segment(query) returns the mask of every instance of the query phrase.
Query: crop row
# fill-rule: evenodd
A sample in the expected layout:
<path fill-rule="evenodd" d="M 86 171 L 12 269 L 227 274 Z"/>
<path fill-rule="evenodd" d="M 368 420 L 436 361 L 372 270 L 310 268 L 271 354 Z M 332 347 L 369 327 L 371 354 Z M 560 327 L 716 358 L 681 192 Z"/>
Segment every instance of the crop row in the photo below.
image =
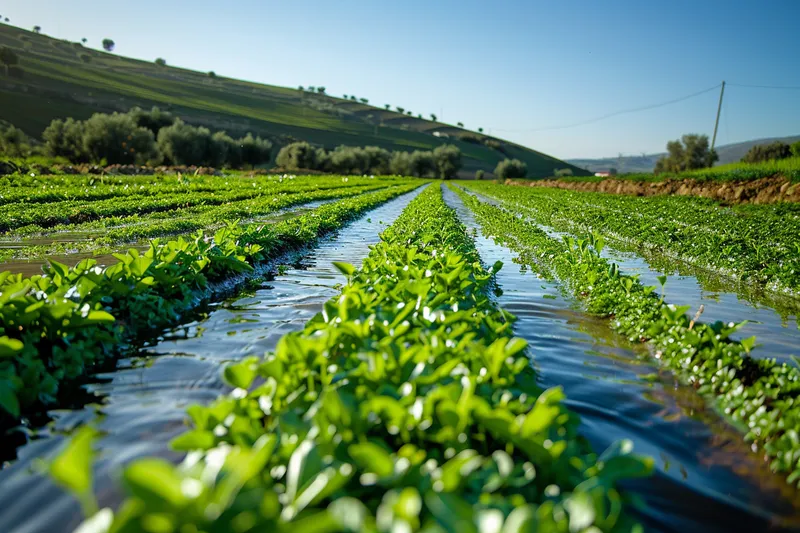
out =
<path fill-rule="evenodd" d="M 359 270 L 348 264 L 335 264 L 349 279 L 341 294 L 328 302 L 303 330 L 283 336 L 274 352 L 225 367 L 224 377 L 234 391 L 209 405 L 188 408 L 193 428 L 173 441 L 174 449 L 191 452 L 179 467 L 159 459 L 140 459 L 126 468 L 122 477 L 129 496 L 116 514 L 106 508 L 90 518 L 92 524 L 106 524 L 102 531 L 151 531 L 155 522 L 165 531 L 332 531 L 587 532 L 639 530 L 627 514 L 627 499 L 616 489 L 619 480 L 648 474 L 651 462 L 629 455 L 630 443 L 617 444 L 598 457 L 577 434 L 578 418 L 564 406 L 561 389 L 540 390 L 525 352 L 526 342 L 511 336 L 513 317 L 495 306 L 487 290 L 500 263 L 488 270 L 482 267 L 473 244 L 451 208 L 444 206 L 439 186 L 424 191 L 382 235 Z M 88 468 L 93 430 L 85 428 L 50 468 L 54 478 L 77 494 L 90 514 L 96 510 L 88 475 L 74 476 L 74 464 Z"/>
<path fill-rule="evenodd" d="M 6 272 L 0 273 L 0 430 L 14 424 L 22 414 L 34 414 L 55 403 L 64 384 L 76 383 L 97 366 L 115 359 L 131 343 L 178 322 L 203 299 L 213 294 L 216 282 L 253 271 L 255 266 L 287 250 L 296 249 L 341 226 L 376 205 L 419 186 L 414 183 L 382 190 L 322 206 L 310 213 L 269 227 L 229 224 L 210 236 L 200 231 L 189 237 L 161 242 L 156 239 L 142 255 L 135 250 L 115 255 L 120 261 L 104 269 L 88 258 L 71 269 L 54 261 L 44 267 L 45 274 L 28 278 Z"/>
<path fill-rule="evenodd" d="M 388 184 L 376 182 L 367 185 L 327 189 L 274 196 L 262 196 L 244 201 L 215 206 L 201 206 L 164 212 L 151 213 L 146 216 L 113 217 L 81 224 L 56 226 L 43 236 L 52 238 L 55 232 L 84 233 L 88 236 L 96 232 L 102 232 L 102 236 L 88 240 L 8 249 L 0 252 L 0 259 L 54 255 L 70 252 L 101 252 L 121 243 L 131 243 L 140 240 L 186 233 L 200 229 L 205 230 L 218 228 L 227 220 L 258 219 L 278 210 L 315 201 L 321 201 L 349 197 L 385 188 Z M 27 227 L 11 233 L 12 237 L 22 237 L 39 227 Z M 398 185 L 403 182 L 391 182 Z"/>
<path fill-rule="evenodd" d="M 212 176 L 191 176 L 181 177 L 162 175 L 143 177 L 129 176 L 124 178 L 103 176 L 76 176 L 59 179 L 55 176 L 38 177 L 29 181 L 26 176 L 0 179 L 0 205 L 19 203 L 48 203 L 79 200 L 86 201 L 95 201 L 116 198 L 143 197 L 152 197 L 184 193 L 194 193 L 227 192 L 237 190 L 263 190 L 269 193 L 271 188 L 279 188 L 290 184 L 298 189 L 335 187 L 343 185 L 341 178 L 334 176 L 260 176 L 248 177 L 232 175 L 222 177 Z M 353 186 L 375 180 L 369 178 L 349 177 L 349 181 Z M 395 178 L 383 177 L 382 181 L 390 181 Z"/>
<path fill-rule="evenodd" d="M 665 254 L 689 263 L 747 282 L 762 284 L 773 290 L 800 295 L 800 217 L 784 210 L 758 206 L 742 209 L 722 208 L 707 200 L 679 197 L 650 197 L 646 198 L 539 188 L 512 187 L 483 183 L 470 183 L 468 187 L 519 208 L 539 223 L 586 237 L 595 231 L 612 238 L 654 252 Z"/>
<path fill-rule="evenodd" d="M 585 239 L 566 238 L 562 241 L 549 236 L 535 224 L 518 217 L 515 212 L 489 205 L 458 188 L 457 193 L 475 213 L 485 232 L 520 254 L 519 261 L 544 274 L 557 276 L 577 298 L 583 301 L 590 312 L 612 318 L 611 326 L 635 342 L 647 342 L 655 347 L 655 358 L 701 394 L 706 395 L 725 416 L 746 433 L 745 437 L 770 460 L 771 469 L 788 477 L 789 482 L 798 483 L 800 478 L 800 369 L 793 365 L 749 356 L 755 344 L 755 337 L 737 341 L 730 338 L 743 324 L 702 323 L 688 316 L 689 307 L 670 306 L 656 292 L 656 287 L 642 285 L 636 276 L 623 275 L 615 264 L 601 257 L 603 241 L 597 234 Z"/>
<path fill-rule="evenodd" d="M 49 203 L 22 203 L 8 204 L 0 206 L 0 232 L 31 225 L 35 231 L 61 224 L 74 224 L 111 217 L 119 217 L 169 211 L 196 206 L 208 206 L 221 205 L 261 197 L 272 197 L 306 191 L 324 190 L 366 185 L 360 180 L 351 183 L 343 178 L 318 183 L 307 180 L 296 183 L 290 181 L 257 187 L 255 181 L 250 187 L 241 187 L 230 190 L 219 190 L 208 192 L 199 192 L 195 191 L 144 197 L 115 197 L 98 201 L 71 200 Z M 371 180 L 371 184 L 375 184 L 379 180 Z"/>

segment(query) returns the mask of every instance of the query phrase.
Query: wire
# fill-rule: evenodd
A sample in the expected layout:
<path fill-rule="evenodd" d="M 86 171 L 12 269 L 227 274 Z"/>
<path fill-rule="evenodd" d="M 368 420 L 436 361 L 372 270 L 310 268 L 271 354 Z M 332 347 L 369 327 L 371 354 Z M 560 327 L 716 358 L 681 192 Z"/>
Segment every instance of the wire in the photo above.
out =
<path fill-rule="evenodd" d="M 729 86 L 748 88 L 776 89 L 781 90 L 800 90 L 800 86 L 776 86 L 760 85 L 742 84 L 726 82 L 726 85 Z"/>
<path fill-rule="evenodd" d="M 714 86 L 694 93 L 661 103 L 623 110 L 618 111 L 578 123 L 560 126 L 530 129 L 513 129 L 515 130 L 495 128 L 497 131 L 514 132 L 533 132 L 572 128 L 596 122 L 620 115 L 648 110 L 673 104 L 704 94 L 719 88 L 722 84 L 718 84 Z"/>

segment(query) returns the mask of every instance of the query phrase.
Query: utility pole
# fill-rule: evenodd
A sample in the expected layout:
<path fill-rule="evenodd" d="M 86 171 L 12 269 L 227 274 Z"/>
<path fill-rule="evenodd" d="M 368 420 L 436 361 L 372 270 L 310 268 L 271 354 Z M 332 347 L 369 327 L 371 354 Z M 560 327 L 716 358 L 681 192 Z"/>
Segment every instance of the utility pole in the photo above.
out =
<path fill-rule="evenodd" d="M 719 122 L 721 112 L 721 108 L 723 100 L 725 85 L 725 81 L 723 80 L 721 85 L 721 89 L 718 106 L 713 136 L 711 146 L 711 151 L 713 152 L 715 145 Z"/>

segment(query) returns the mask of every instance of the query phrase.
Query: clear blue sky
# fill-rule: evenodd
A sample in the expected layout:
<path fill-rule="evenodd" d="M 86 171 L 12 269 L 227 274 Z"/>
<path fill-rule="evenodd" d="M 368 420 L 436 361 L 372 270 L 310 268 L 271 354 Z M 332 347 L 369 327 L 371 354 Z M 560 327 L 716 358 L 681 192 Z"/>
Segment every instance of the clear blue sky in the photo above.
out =
<path fill-rule="evenodd" d="M 399 105 L 418 113 L 436 113 L 442 120 L 484 130 L 559 157 L 597 157 L 662 151 L 667 141 L 689 132 L 712 134 L 718 92 L 711 92 L 671 106 L 612 118 L 585 126 L 549 131 L 530 130 L 572 124 L 619 110 L 675 99 L 725 81 L 761 85 L 800 86 L 800 0 L 741 1 L 737 0 L 558 0 L 405 0 L 401 2 L 376 0 L 233 0 L 228 2 L 204 0 L 0 0 L 0 13 L 22 28 L 39 24 L 47 35 L 74 40 L 86 37 L 97 48 L 104 37 L 115 39 L 118 54 L 150 60 L 163 56 L 170 64 L 277 85 L 325 85 L 331 95 L 353 94 L 370 99 L 370 103 Z M 800 90 L 775 90 L 728 87 L 717 144 L 770 136 L 800 134 Z"/>

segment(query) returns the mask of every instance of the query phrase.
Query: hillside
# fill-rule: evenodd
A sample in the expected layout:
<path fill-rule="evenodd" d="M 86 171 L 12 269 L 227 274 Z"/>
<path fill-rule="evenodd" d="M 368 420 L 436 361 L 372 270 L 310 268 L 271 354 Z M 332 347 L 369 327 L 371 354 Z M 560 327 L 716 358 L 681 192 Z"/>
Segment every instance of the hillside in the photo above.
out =
<path fill-rule="evenodd" d="M 567 159 L 569 163 L 586 169 L 592 172 L 607 171 L 611 168 L 615 168 L 621 173 L 648 173 L 653 171 L 657 160 L 665 155 L 664 153 L 650 155 L 613 157 L 594 159 Z M 756 145 L 780 141 L 789 144 L 800 140 L 800 135 L 795 136 L 764 138 L 718 146 L 716 150 L 719 156 L 719 160 L 715 166 L 723 165 L 740 161 L 750 148 Z"/>
<path fill-rule="evenodd" d="M 446 124 L 422 119 L 351 100 L 290 88 L 265 85 L 131 59 L 84 47 L 80 44 L 56 39 L 0 23 L 0 44 L 16 50 L 23 72 L 22 77 L 9 76 L 0 70 L 0 118 L 8 121 L 37 138 L 52 119 L 69 117 L 84 119 L 96 112 L 126 111 L 135 105 L 147 108 L 156 105 L 179 115 L 187 122 L 240 135 L 249 131 L 283 144 L 292 140 L 305 140 L 331 149 L 341 144 L 355 146 L 375 145 L 392 150 L 428 150 L 445 143 L 457 144 L 464 155 L 464 175 L 470 175 L 480 168 L 490 173 L 499 161 L 507 157 L 517 158 L 527 163 L 530 177 L 552 176 L 554 169 L 571 168 L 576 175 L 587 175 L 584 170 L 547 155 L 513 143 Z M 486 147 L 486 141 L 494 141 L 495 147 Z M 471 142 L 462 140 L 466 134 Z"/>

